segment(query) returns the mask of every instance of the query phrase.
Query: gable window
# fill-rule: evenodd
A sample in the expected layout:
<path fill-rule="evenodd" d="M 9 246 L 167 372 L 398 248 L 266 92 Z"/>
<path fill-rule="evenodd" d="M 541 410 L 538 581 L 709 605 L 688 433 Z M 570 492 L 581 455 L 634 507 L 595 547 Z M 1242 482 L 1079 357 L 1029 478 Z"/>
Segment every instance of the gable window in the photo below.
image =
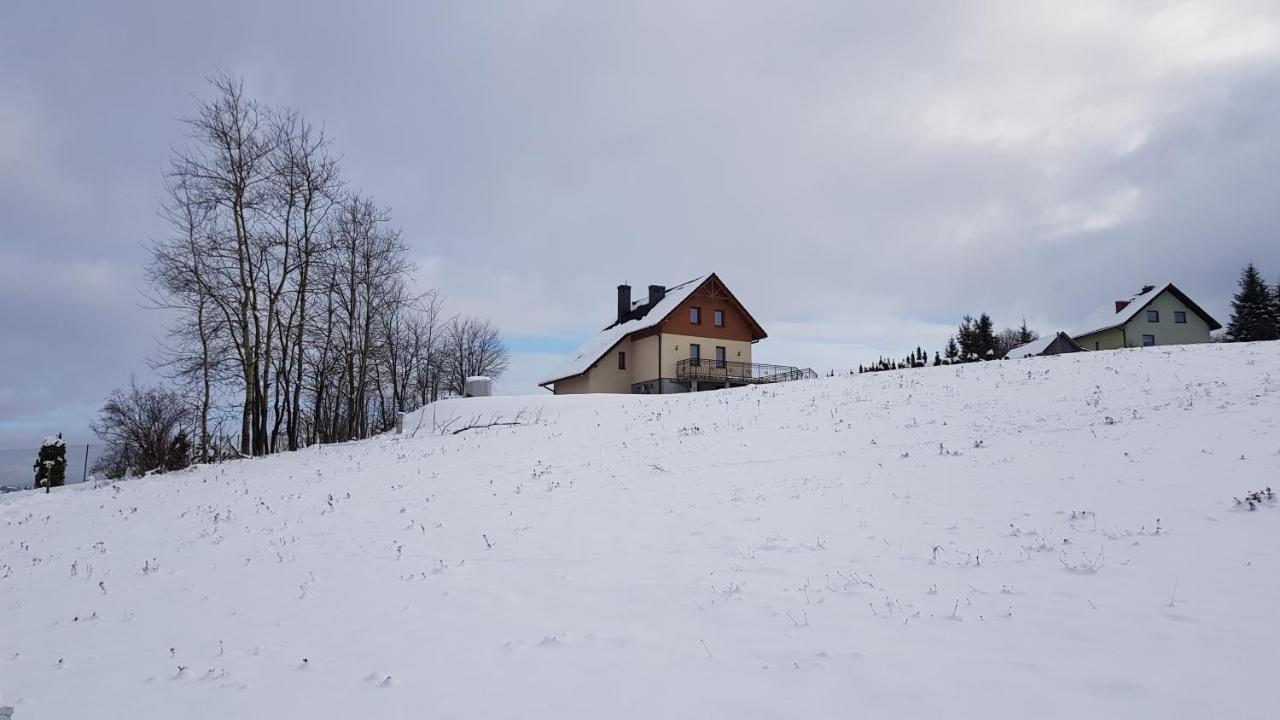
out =
<path fill-rule="evenodd" d="M 1159 310 L 1147 310 L 1147 321 L 1153 323 L 1159 323 Z"/>
<path fill-rule="evenodd" d="M 1186 324 L 1187 322 L 1186 311 L 1174 311 L 1174 320 L 1176 324 Z"/>
<path fill-rule="evenodd" d="M 1153 346 L 1156 344 L 1154 335 L 1142 335 L 1142 345 L 1145 347 L 1149 346 Z"/>
<path fill-rule="evenodd" d="M 625 351 L 618 351 L 618 370 L 626 370 L 626 355 Z"/>
<path fill-rule="evenodd" d="M 701 308 L 696 306 L 690 307 L 690 324 L 695 325 L 699 325 L 701 322 Z"/>
<path fill-rule="evenodd" d="M 697 366 L 700 364 L 700 345 L 692 342 L 689 346 L 689 357 L 692 365 Z"/>
<path fill-rule="evenodd" d="M 713 314 L 713 322 L 716 327 L 725 327 L 724 310 L 715 310 Z"/>

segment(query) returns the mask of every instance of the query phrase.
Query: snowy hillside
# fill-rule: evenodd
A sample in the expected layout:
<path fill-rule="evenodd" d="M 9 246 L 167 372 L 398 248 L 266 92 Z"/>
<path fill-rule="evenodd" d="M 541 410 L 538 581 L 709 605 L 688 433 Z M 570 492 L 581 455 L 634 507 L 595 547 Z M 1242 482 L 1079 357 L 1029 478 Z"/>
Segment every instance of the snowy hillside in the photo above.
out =
<path fill-rule="evenodd" d="M 1271 687 L 1280 648 L 1280 506 L 1265 499 L 1253 513 L 1231 499 L 1280 483 L 1280 343 L 1119 351 L 896 372 L 691 395 L 496 398 L 446 402 L 428 410 L 415 437 L 392 437 L 100 487 L 72 486 L 50 496 L 27 492 L 0 497 L 0 704 L 15 705 L 15 718 L 212 718 L 1219 717 L 1275 717 Z M 531 424 L 437 434 L 432 424 L 513 416 L 524 407 Z"/>

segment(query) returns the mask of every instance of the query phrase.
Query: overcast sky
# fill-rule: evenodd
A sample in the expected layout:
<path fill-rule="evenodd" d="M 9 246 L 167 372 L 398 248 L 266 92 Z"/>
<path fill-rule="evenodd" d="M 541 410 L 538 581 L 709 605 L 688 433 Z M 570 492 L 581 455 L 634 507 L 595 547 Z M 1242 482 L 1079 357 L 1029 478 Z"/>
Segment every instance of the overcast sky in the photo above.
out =
<path fill-rule="evenodd" d="M 420 281 L 445 293 L 451 308 L 491 317 L 503 330 L 515 355 L 503 392 L 533 392 L 542 373 L 611 318 L 615 284 L 672 284 L 715 270 L 771 335 L 756 348 L 757 360 L 830 369 L 943 344 L 962 314 L 989 311 L 1000 327 L 1026 320 L 1041 331 L 1070 326 L 1104 302 L 1131 294 L 1145 283 L 1175 282 L 1224 323 L 1239 267 L 1251 259 L 1275 282 L 1280 270 L 1280 2 L 1007 1 L 1003 2 L 541 2 L 82 2 L 7 0 L 0 4 L 0 448 L 34 446 L 44 434 L 62 429 L 74 443 L 88 438 L 87 422 L 110 388 L 143 375 L 163 333 L 163 318 L 144 308 L 142 272 L 148 242 L 165 232 L 155 214 L 165 160 L 184 137 L 179 119 L 209 94 L 203 78 L 219 69 L 241 74 L 253 96 L 272 104 L 296 106 L 333 136 L 348 180 L 390 207 L 422 270 Z"/>

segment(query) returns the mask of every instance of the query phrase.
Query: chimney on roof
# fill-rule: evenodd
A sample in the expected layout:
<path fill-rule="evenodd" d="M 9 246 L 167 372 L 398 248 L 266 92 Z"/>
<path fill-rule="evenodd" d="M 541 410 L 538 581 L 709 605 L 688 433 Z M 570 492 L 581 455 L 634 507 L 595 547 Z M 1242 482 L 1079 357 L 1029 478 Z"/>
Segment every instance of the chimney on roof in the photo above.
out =
<path fill-rule="evenodd" d="M 617 322 L 624 322 L 631 309 L 631 288 L 628 284 L 617 285 Z"/>
<path fill-rule="evenodd" d="M 665 296 L 666 290 L 665 286 L 657 285 L 649 285 L 648 290 L 648 303 L 650 307 L 654 306 L 662 300 Z"/>
<path fill-rule="evenodd" d="M 1141 290 L 1139 294 L 1146 294 L 1152 291 L 1156 287 L 1153 285 L 1144 285 Z"/>
<path fill-rule="evenodd" d="M 1131 302 L 1128 300 L 1116 300 L 1115 303 L 1115 312 L 1120 313 Z"/>

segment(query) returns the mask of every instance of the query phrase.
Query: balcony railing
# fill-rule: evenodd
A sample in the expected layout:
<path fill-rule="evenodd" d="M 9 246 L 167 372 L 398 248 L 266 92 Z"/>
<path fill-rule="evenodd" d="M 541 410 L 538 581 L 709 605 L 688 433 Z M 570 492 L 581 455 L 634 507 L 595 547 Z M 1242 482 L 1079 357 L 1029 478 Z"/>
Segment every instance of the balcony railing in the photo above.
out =
<path fill-rule="evenodd" d="M 724 385 L 763 384 L 816 378 L 817 374 L 812 369 L 735 361 L 721 361 L 703 358 L 699 359 L 688 358 L 677 362 L 676 379 L 682 382 L 698 381 Z"/>

